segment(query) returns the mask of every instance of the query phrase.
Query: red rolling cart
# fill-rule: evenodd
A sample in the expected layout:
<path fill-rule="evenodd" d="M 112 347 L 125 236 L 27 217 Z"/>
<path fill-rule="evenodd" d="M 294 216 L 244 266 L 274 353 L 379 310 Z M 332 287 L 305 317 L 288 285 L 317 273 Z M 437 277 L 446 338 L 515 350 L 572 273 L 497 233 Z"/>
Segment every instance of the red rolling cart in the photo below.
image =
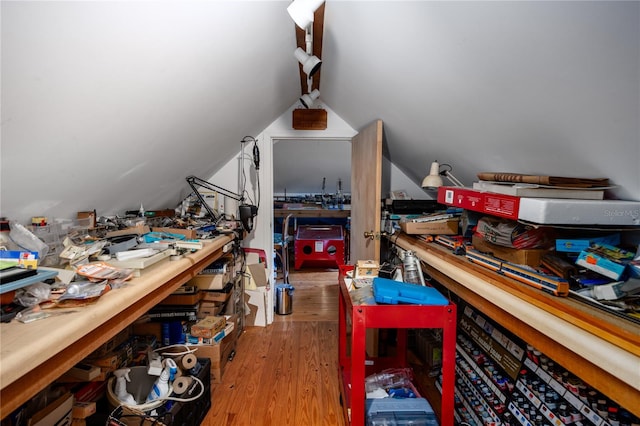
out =
<path fill-rule="evenodd" d="M 347 269 L 346 265 L 340 268 L 339 323 L 339 366 L 342 382 L 342 394 L 347 424 L 355 425 L 365 425 L 365 377 L 386 368 L 408 366 L 407 357 L 407 329 L 412 328 L 443 328 L 442 372 L 442 394 L 440 426 L 453 426 L 454 422 L 455 355 L 456 349 L 456 305 L 451 302 L 445 306 L 411 305 L 406 304 L 390 305 L 354 305 L 345 283 L 343 274 Z M 394 357 L 376 358 L 367 357 L 366 350 L 366 328 L 397 328 L 397 353 Z M 347 322 L 350 317 L 350 334 L 347 329 Z M 350 420 L 348 416 L 350 409 Z"/>

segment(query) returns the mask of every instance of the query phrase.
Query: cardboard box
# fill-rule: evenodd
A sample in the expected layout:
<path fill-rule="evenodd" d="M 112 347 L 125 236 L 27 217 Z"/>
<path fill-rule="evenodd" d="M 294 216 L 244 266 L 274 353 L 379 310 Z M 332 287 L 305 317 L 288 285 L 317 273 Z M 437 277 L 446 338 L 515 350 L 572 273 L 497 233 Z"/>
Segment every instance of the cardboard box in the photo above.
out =
<path fill-rule="evenodd" d="M 151 232 L 151 227 L 144 225 L 139 225 L 137 226 L 115 231 L 111 231 L 106 234 L 107 239 L 108 238 L 125 235 L 132 235 L 134 234 L 139 235 L 143 235 Z"/>
<path fill-rule="evenodd" d="M 171 294 L 164 299 L 158 304 L 167 305 L 192 305 L 196 304 L 201 300 L 202 296 L 202 292 L 198 291 L 199 292 L 188 294 Z"/>
<path fill-rule="evenodd" d="M 355 273 L 355 278 L 372 278 L 378 276 L 379 268 L 380 267 L 378 262 L 374 260 L 359 260 L 356 262 Z"/>
<path fill-rule="evenodd" d="M 267 271 L 263 263 L 255 263 L 253 264 L 248 264 L 245 276 L 245 290 L 255 290 L 259 287 L 265 287 L 267 284 Z"/>
<path fill-rule="evenodd" d="M 400 222 L 400 226 L 403 232 L 407 234 L 436 235 L 457 235 L 459 231 L 459 219 L 458 218 L 454 219 L 426 222 Z"/>
<path fill-rule="evenodd" d="M 197 235 L 196 230 L 192 229 L 171 228 L 163 227 L 153 227 L 152 230 L 154 232 L 184 235 L 188 239 L 196 239 Z"/>
<path fill-rule="evenodd" d="M 452 187 L 438 187 L 438 202 L 447 205 L 514 220 L 522 220 L 538 224 L 579 225 L 593 225 L 638 226 L 640 222 L 640 201 L 612 200 L 559 199 L 547 198 L 533 198 L 484 192 L 468 188 Z"/>
<path fill-rule="evenodd" d="M 29 419 L 28 424 L 30 426 L 43 426 L 66 425 L 71 424 L 73 406 L 74 404 L 74 394 L 67 392 L 36 413 Z"/>
<path fill-rule="evenodd" d="M 203 318 L 207 316 L 216 316 L 220 314 L 224 306 L 223 302 L 202 301 L 199 306 L 198 311 L 198 318 Z"/>
<path fill-rule="evenodd" d="M 191 326 L 190 332 L 191 336 L 207 338 L 212 338 L 220 331 L 225 328 L 226 321 L 225 317 L 221 316 L 208 316 L 201 320 Z"/>
<path fill-rule="evenodd" d="M 556 251 L 561 252 L 569 252 L 578 253 L 589 248 L 591 244 L 603 244 L 615 246 L 620 244 L 621 238 L 620 233 L 616 233 L 597 237 L 596 236 L 580 238 L 581 237 L 556 239 Z"/>
<path fill-rule="evenodd" d="M 255 290 L 245 290 L 245 304 L 248 311 L 245 320 L 245 325 L 250 326 L 261 326 L 263 327 L 267 325 L 267 315 L 266 308 L 268 305 L 266 287 L 259 287 Z"/>
<path fill-rule="evenodd" d="M 229 299 L 231 295 L 231 291 L 226 291 L 204 290 L 200 292 L 201 294 L 201 300 L 207 302 L 219 302 L 224 303 Z M 228 283 L 228 287 L 233 287 L 233 283 Z"/>
<path fill-rule="evenodd" d="M 508 195 L 489 193 L 467 188 L 442 186 L 438 188 L 438 195 L 437 199 L 439 203 L 447 205 L 506 218 L 517 221 L 520 203 L 520 197 Z"/>
<path fill-rule="evenodd" d="M 195 286 L 200 290 L 219 290 L 224 289 L 227 284 L 232 280 L 233 276 L 233 272 L 231 268 L 228 268 L 224 273 L 214 274 L 199 274 L 195 277 L 190 280 L 189 283 Z"/>
<path fill-rule="evenodd" d="M 604 244 L 594 244 L 587 249 L 582 251 L 575 262 L 577 264 L 614 280 L 618 280 L 622 277 L 627 265 L 634 257 L 634 253 L 622 249 L 617 247 Z"/>
<path fill-rule="evenodd" d="M 536 267 L 540 266 L 541 259 L 543 255 L 549 252 L 549 250 L 543 249 L 518 249 L 505 247 L 490 243 L 479 236 L 473 234 L 472 239 L 472 244 L 476 250 L 484 253 L 488 253 L 497 258 L 516 264 L 527 265 L 532 267 Z"/>
<path fill-rule="evenodd" d="M 234 331 L 230 334 L 226 336 L 218 343 L 207 345 L 187 345 L 191 349 L 196 349 L 195 354 L 198 358 L 209 358 L 211 361 L 211 380 L 215 383 L 221 383 L 223 371 L 229 357 L 236 347 L 238 338 L 240 334 L 238 324 L 239 316 L 237 314 L 230 316 L 227 320 L 227 322 L 234 322 Z"/>

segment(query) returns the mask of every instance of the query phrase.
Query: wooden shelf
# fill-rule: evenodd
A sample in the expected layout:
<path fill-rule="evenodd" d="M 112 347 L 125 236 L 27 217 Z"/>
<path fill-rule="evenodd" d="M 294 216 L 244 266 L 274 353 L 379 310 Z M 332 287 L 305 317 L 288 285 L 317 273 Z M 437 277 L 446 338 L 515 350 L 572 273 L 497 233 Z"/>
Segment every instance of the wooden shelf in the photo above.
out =
<path fill-rule="evenodd" d="M 640 416 L 640 337 L 640 326 L 603 311 L 597 310 L 569 298 L 554 296 L 523 284 L 471 263 L 464 256 L 456 256 L 449 250 L 435 243 L 426 243 L 402 233 L 394 242 L 401 248 L 413 250 L 426 265 L 425 272 L 454 293 L 528 343 L 532 345 L 637 416 Z"/>
<path fill-rule="evenodd" d="M 140 277 L 134 278 L 123 287 L 109 291 L 94 304 L 80 308 L 73 308 L 75 312 L 26 324 L 15 322 L 0 324 L 0 365 L 0 412 L 4 418 L 99 347 L 136 320 L 211 263 L 223 255 L 222 247 L 233 239 L 229 236 L 220 236 L 205 244 L 204 248 L 188 255 L 180 260 L 172 261 L 144 272 Z"/>
<path fill-rule="evenodd" d="M 302 208 L 304 209 L 274 209 L 274 217 L 278 218 L 285 217 L 290 214 L 295 218 L 346 218 L 350 216 L 351 212 L 350 210 L 329 209 Z"/>

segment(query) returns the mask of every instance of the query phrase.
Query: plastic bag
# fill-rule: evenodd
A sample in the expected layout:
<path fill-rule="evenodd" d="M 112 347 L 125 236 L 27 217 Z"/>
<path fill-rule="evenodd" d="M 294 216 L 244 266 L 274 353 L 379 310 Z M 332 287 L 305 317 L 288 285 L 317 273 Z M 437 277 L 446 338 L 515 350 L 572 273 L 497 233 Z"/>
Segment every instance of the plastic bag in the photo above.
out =
<path fill-rule="evenodd" d="M 49 251 L 49 246 L 42 241 L 34 234 L 22 225 L 18 223 L 11 223 L 10 238 L 22 249 L 38 252 L 39 259 L 44 259 L 47 255 Z"/>
<path fill-rule="evenodd" d="M 26 307 L 30 307 L 38 305 L 41 303 L 50 299 L 51 291 L 51 286 L 45 283 L 39 282 L 17 290 L 14 301 L 20 305 Z"/>

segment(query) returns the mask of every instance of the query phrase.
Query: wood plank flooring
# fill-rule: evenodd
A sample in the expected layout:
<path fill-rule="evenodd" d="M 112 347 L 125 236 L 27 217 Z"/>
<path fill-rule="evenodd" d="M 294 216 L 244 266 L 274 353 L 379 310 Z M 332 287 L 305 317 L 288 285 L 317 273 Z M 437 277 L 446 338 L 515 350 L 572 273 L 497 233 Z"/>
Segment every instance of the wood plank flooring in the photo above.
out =
<path fill-rule="evenodd" d="M 345 424 L 340 399 L 338 368 L 338 270 L 302 270 L 290 272 L 290 281 L 294 288 L 292 303 L 292 315 L 275 315 L 274 323 L 266 327 L 247 327 L 239 339 L 234 359 L 226 364 L 221 384 L 212 384 L 212 406 L 204 422 L 204 426 L 241 425 L 294 425 L 301 426 L 322 425 L 341 426 Z"/>

